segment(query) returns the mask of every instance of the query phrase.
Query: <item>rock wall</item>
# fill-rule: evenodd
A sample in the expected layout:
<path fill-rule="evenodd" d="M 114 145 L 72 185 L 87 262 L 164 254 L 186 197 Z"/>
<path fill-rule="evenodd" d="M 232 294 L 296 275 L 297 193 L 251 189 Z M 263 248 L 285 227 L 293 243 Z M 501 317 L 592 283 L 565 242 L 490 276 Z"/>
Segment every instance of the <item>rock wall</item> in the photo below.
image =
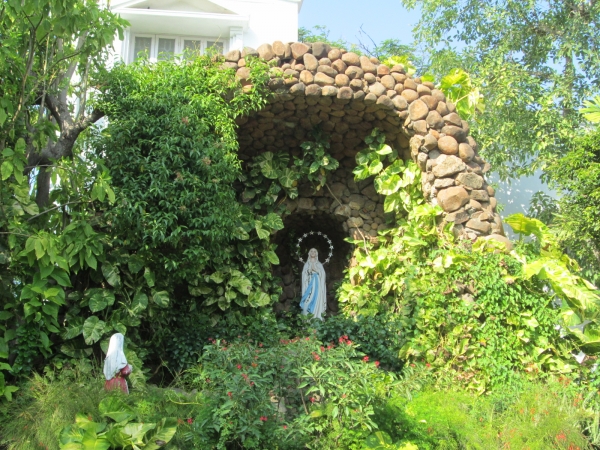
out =
<path fill-rule="evenodd" d="M 378 230 L 386 229 L 383 206 L 384 198 L 375 191 L 372 177 L 357 183 L 350 167 L 341 167 L 328 176 L 328 183 L 326 187 L 315 192 L 310 184 L 300 185 L 298 198 L 293 200 L 288 199 L 285 203 L 290 214 L 303 213 L 313 215 L 324 212 L 342 224 L 343 231 L 353 239 L 376 240 Z"/>
<path fill-rule="evenodd" d="M 478 154 L 476 141 L 471 137 L 468 123 L 461 119 L 454 106 L 432 83 L 408 76 L 402 65 L 390 68 L 377 60 L 319 43 L 308 44 L 275 42 L 261 45 L 257 50 L 231 51 L 225 57 L 224 67 L 235 69 L 243 85 L 249 87 L 249 72 L 245 60 L 248 55 L 257 56 L 272 62 L 269 85 L 273 95 L 266 107 L 254 116 L 241 118 L 239 123 L 240 158 L 247 159 L 263 151 L 283 151 L 301 155 L 300 145 L 316 126 L 330 135 L 332 155 L 340 161 L 345 170 L 355 166 L 354 157 L 364 146 L 364 138 L 375 126 L 385 132 L 387 143 L 398 150 L 405 159 L 412 158 L 424 173 L 422 186 L 425 197 L 444 208 L 444 221 L 455 223 L 455 231 L 471 239 L 484 235 L 504 234 L 500 217 L 497 213 L 493 188 L 485 182 L 484 174 L 490 167 Z M 380 224 L 375 221 L 380 202 L 373 191 L 352 193 L 348 186 L 349 170 L 343 176 L 350 195 L 342 195 L 341 204 L 332 203 L 325 206 L 337 215 L 350 213 L 344 223 L 352 235 L 374 236 Z M 321 208 L 316 200 L 300 195 L 296 208 Z M 361 210 L 375 208 L 367 212 Z"/>

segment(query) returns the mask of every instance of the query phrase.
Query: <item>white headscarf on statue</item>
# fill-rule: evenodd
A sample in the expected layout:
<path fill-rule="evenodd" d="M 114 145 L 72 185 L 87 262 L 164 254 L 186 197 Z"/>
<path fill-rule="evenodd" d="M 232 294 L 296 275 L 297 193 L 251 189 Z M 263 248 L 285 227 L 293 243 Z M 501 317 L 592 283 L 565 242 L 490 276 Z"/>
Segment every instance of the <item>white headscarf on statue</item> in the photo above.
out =
<path fill-rule="evenodd" d="M 326 278 L 323 266 L 318 259 L 318 251 L 312 247 L 309 252 L 309 256 L 303 268 L 302 275 L 302 297 L 300 305 L 304 314 L 311 314 L 315 317 L 322 320 L 322 316 L 326 310 Z"/>
<path fill-rule="evenodd" d="M 120 333 L 116 333 L 111 336 L 103 370 L 106 380 L 112 379 L 122 369 L 127 366 L 128 363 L 123 350 L 124 340 L 124 335 Z"/>

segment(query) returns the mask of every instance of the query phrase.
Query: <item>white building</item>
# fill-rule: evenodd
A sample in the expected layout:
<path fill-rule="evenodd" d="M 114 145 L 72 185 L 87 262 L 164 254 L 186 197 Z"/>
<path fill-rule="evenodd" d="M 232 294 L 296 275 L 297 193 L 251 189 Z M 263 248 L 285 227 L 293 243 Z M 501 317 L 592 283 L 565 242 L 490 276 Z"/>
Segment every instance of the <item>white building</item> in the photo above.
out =
<path fill-rule="evenodd" d="M 126 63 L 133 61 L 140 52 L 146 52 L 151 60 L 166 58 L 170 55 L 183 53 L 188 50 L 196 50 L 202 52 L 211 47 L 223 53 L 235 49 L 240 50 L 244 47 L 257 47 L 261 44 L 278 40 L 284 42 L 296 41 L 298 37 L 298 14 L 304 0 L 115 0 L 109 4 L 112 11 L 128 21 L 131 26 L 125 31 L 124 41 L 117 40 L 114 45 L 117 52 Z"/>

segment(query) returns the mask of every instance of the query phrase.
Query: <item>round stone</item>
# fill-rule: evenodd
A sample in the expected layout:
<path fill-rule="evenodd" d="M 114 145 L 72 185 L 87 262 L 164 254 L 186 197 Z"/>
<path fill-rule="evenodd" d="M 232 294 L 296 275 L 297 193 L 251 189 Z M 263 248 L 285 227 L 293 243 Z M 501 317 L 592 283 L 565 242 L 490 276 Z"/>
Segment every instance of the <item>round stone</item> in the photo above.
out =
<path fill-rule="evenodd" d="M 364 71 L 359 67 L 350 65 L 346 70 L 345 73 L 351 80 L 357 78 L 362 78 L 364 75 Z"/>
<path fill-rule="evenodd" d="M 341 58 L 343 62 L 347 64 L 349 66 L 360 66 L 360 61 L 359 57 L 356 53 L 350 52 L 343 54 Z"/>
<path fill-rule="evenodd" d="M 461 186 L 454 186 L 444 189 L 440 190 L 437 195 L 438 204 L 441 206 L 444 211 L 448 212 L 452 212 L 457 210 L 469 201 L 469 196 L 466 190 Z"/>
<path fill-rule="evenodd" d="M 416 91 L 411 89 L 406 89 L 406 88 L 402 91 L 401 96 L 403 96 L 408 103 L 411 103 L 419 98 L 419 97 Z"/>
<path fill-rule="evenodd" d="M 457 155 L 459 148 L 458 143 L 454 137 L 450 136 L 445 136 L 440 138 L 438 142 L 438 147 L 441 153 L 448 155 Z"/>
<path fill-rule="evenodd" d="M 335 61 L 341 58 L 342 56 L 342 55 L 339 49 L 335 48 L 334 48 L 329 51 L 327 56 L 331 61 Z"/>
<path fill-rule="evenodd" d="M 305 53 L 303 57 L 305 69 L 311 71 L 316 71 L 318 66 L 319 66 L 317 58 L 313 55 L 309 53 Z"/>
<path fill-rule="evenodd" d="M 378 97 L 385 94 L 387 90 L 385 88 L 381 83 L 377 82 L 376 82 L 369 86 L 369 92 L 374 94 Z"/>
<path fill-rule="evenodd" d="M 348 76 L 344 74 L 337 74 L 335 78 L 335 84 L 340 87 L 348 86 L 350 82 L 350 80 Z"/>
<path fill-rule="evenodd" d="M 425 103 L 422 100 L 418 99 L 413 101 L 408 108 L 409 116 L 412 121 L 416 121 L 421 120 L 426 118 L 429 112 L 429 109 Z"/>
<path fill-rule="evenodd" d="M 394 90 L 396 83 L 394 79 L 391 75 L 385 75 L 381 77 L 381 84 L 385 86 L 388 90 Z"/>
<path fill-rule="evenodd" d="M 459 146 L 458 152 L 459 156 L 462 160 L 466 162 L 470 162 L 473 158 L 475 155 L 473 148 L 469 144 L 465 143 L 461 143 Z"/>
<path fill-rule="evenodd" d="M 440 115 L 437 111 L 433 110 L 428 113 L 427 118 L 427 122 L 431 128 L 437 129 L 441 129 L 444 125 L 444 121 Z"/>
<path fill-rule="evenodd" d="M 421 101 L 422 101 L 428 106 L 429 110 L 433 111 L 437 108 L 438 100 L 434 97 L 430 95 L 425 95 L 420 97 Z"/>

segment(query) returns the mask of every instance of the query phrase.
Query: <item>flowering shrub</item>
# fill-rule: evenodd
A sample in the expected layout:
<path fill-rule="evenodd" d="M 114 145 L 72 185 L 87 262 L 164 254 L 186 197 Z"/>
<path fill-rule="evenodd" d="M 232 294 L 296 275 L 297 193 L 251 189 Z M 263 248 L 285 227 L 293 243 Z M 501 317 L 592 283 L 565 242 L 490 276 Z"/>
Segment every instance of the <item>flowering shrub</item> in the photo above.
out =
<path fill-rule="evenodd" d="M 358 442 L 378 427 L 373 420 L 373 405 L 387 396 L 395 381 L 393 376 L 378 368 L 379 364 L 359 353 L 348 336 L 341 336 L 336 343 L 324 344 L 311 337 L 283 339 L 277 345 L 267 346 L 245 342 L 231 343 L 212 339 L 204 349 L 200 365 L 189 371 L 185 379 L 189 389 L 200 389 L 212 408 L 212 414 L 196 418 L 191 426 L 190 440 L 198 447 L 216 445 L 218 449 L 233 446 L 248 448 L 266 448 L 276 441 L 279 448 L 321 448 L 346 446 L 349 439 Z"/>

